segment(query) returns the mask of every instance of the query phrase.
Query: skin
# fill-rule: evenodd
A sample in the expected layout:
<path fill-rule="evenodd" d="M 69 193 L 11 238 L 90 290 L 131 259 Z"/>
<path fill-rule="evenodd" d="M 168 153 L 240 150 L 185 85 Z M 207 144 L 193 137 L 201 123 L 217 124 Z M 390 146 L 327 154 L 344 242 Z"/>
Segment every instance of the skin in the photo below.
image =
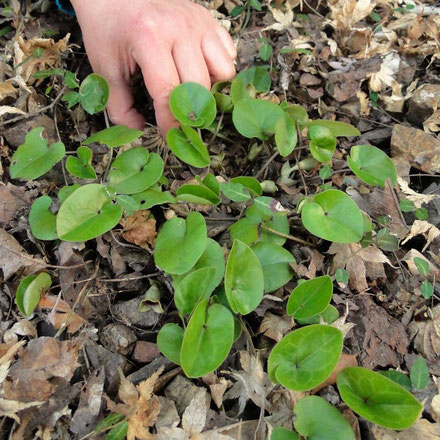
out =
<path fill-rule="evenodd" d="M 143 129 L 145 121 L 133 106 L 134 101 L 129 79 L 137 69 L 141 69 L 147 89 L 154 102 L 157 123 L 163 135 L 172 127 L 178 126 L 169 108 L 169 95 L 173 88 L 182 82 L 191 81 L 199 83 L 209 89 L 213 82 L 230 79 L 236 74 L 233 62 L 236 56 L 236 51 L 228 32 L 222 27 L 217 22 L 205 8 L 188 0 L 126 0 L 122 2 L 117 0 L 72 0 L 82 32 L 85 46 L 93 70 L 106 78 L 110 87 L 110 97 L 108 105 L 109 116 L 114 124 L 123 124 L 132 128 Z"/>

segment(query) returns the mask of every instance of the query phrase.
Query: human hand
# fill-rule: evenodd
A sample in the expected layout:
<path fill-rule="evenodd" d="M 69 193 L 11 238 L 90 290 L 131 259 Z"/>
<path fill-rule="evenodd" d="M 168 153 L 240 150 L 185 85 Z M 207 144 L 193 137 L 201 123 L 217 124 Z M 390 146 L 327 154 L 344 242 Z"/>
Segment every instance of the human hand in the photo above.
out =
<path fill-rule="evenodd" d="M 189 81 L 197 82 L 209 89 L 213 82 L 231 79 L 235 74 L 233 60 L 237 53 L 228 32 L 222 28 L 205 8 L 188 0 L 128 0 L 124 2 L 108 0 L 72 0 L 83 35 L 85 47 L 91 64 L 95 72 L 105 77 L 110 87 L 110 96 L 108 106 L 109 115 L 113 123 L 126 125 L 133 128 L 142 129 L 145 121 L 133 106 L 134 101 L 129 79 L 139 66 L 142 72 L 147 89 L 154 102 L 157 123 L 163 135 L 172 127 L 178 125 L 169 108 L 169 95 L 173 88 L 182 82 Z"/>

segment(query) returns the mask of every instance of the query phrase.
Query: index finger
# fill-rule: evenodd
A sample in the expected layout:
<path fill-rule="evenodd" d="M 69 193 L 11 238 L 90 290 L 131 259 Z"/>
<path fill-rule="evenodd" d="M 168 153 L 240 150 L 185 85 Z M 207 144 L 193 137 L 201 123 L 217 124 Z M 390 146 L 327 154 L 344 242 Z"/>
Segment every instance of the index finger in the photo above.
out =
<path fill-rule="evenodd" d="M 156 117 L 156 121 L 164 137 L 170 128 L 179 126 L 170 109 L 169 104 L 169 99 L 171 91 L 180 83 L 179 77 L 172 54 L 171 49 L 165 45 L 158 43 L 153 46 L 149 43 L 150 50 L 145 46 L 141 45 L 142 48 L 138 47 L 134 55 L 136 61 L 141 69 L 146 87 L 153 100 Z"/>

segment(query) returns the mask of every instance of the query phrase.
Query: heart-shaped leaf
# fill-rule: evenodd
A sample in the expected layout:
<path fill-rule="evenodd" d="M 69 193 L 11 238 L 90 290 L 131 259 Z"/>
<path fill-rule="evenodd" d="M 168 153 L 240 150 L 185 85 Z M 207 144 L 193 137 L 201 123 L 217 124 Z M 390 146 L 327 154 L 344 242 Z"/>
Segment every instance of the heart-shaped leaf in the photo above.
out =
<path fill-rule="evenodd" d="M 172 128 L 167 132 L 167 143 L 174 154 L 182 161 L 192 166 L 199 168 L 203 168 L 209 166 L 210 162 L 209 154 L 207 148 L 198 134 L 195 130 L 188 126 L 182 125 L 182 129 Z"/>
<path fill-rule="evenodd" d="M 130 143 L 142 136 L 142 131 L 129 128 L 124 125 L 116 125 L 118 126 L 113 126 L 100 131 L 94 134 L 82 142 L 83 145 L 88 145 L 92 143 L 98 143 L 106 145 L 110 148 L 117 147 Z"/>
<path fill-rule="evenodd" d="M 149 153 L 147 149 L 143 147 L 136 147 L 128 150 L 118 156 L 112 163 L 109 174 L 109 183 L 115 192 L 125 194 L 133 194 L 141 192 L 150 187 L 158 181 L 162 174 L 164 165 L 163 161 L 159 155 L 155 153 Z"/>
<path fill-rule="evenodd" d="M 397 430 L 401 430 L 409 428 L 419 417 L 423 407 L 417 399 L 412 394 L 396 383 L 380 374 L 361 367 L 348 367 L 341 371 L 337 378 L 337 383 L 338 389 L 343 400 L 351 409 L 362 417 L 384 427 Z"/>
<path fill-rule="evenodd" d="M 89 184 L 78 189 L 69 196 L 61 206 L 57 216 L 57 232 L 60 239 L 67 241 L 86 241 L 98 237 L 111 229 L 118 224 L 122 216 L 122 210 L 118 205 L 112 204 L 105 187 L 99 184 Z"/>
<path fill-rule="evenodd" d="M 292 254 L 282 247 L 270 242 L 260 241 L 252 247 L 252 251 L 257 255 L 263 270 L 264 280 L 264 291 L 267 293 L 273 292 L 286 284 L 293 276 L 293 271 L 289 263 L 296 263 L 295 259 Z"/>
<path fill-rule="evenodd" d="M 197 212 L 191 212 L 185 220 L 180 218 L 172 218 L 166 222 L 157 236 L 154 255 L 155 262 L 158 267 L 171 274 L 183 274 L 189 271 L 196 263 L 202 255 L 206 247 L 207 235 L 206 223 L 202 215 Z"/>
<path fill-rule="evenodd" d="M 211 92 L 199 84 L 194 82 L 185 82 L 176 87 L 171 93 L 169 102 L 171 111 L 179 122 L 189 126 L 203 128 L 209 127 L 214 120 L 216 115 L 216 102 L 214 97 Z"/>
<path fill-rule="evenodd" d="M 288 114 L 285 114 L 285 117 L 279 120 L 275 127 L 275 140 L 279 153 L 284 157 L 288 156 L 294 149 L 297 143 L 297 133 L 296 129 L 295 122 Z"/>
<path fill-rule="evenodd" d="M 235 183 L 239 183 L 249 190 L 250 194 L 254 196 L 261 196 L 262 194 L 262 189 L 261 185 L 258 181 L 258 180 L 252 177 L 245 176 L 241 176 L 239 177 L 231 178 L 228 182 Z"/>
<path fill-rule="evenodd" d="M 20 145 L 11 160 L 10 175 L 12 179 L 20 178 L 26 180 L 32 180 L 41 176 L 47 172 L 58 162 L 65 156 L 65 147 L 62 142 L 52 143 L 49 147 L 46 140 L 42 138 L 43 127 L 38 127 L 31 130 L 26 136 L 24 144 Z"/>
<path fill-rule="evenodd" d="M 262 140 L 268 140 L 269 136 L 275 133 L 276 129 L 276 125 L 280 119 L 285 119 L 284 111 L 276 104 L 268 101 L 256 99 L 240 99 L 235 105 L 233 112 L 233 122 L 235 127 L 240 134 L 248 138 L 251 138 L 255 137 Z"/>
<path fill-rule="evenodd" d="M 242 81 L 245 87 L 249 84 L 252 84 L 258 92 L 265 93 L 270 90 L 271 82 L 271 78 L 266 68 L 260 66 L 257 66 L 244 70 L 235 77 Z"/>
<path fill-rule="evenodd" d="M 229 255 L 225 275 L 225 290 L 229 304 L 233 312 L 245 315 L 253 311 L 259 304 L 263 296 L 264 286 L 264 279 L 262 267 L 255 253 L 245 244 L 239 240 L 235 240 Z"/>
<path fill-rule="evenodd" d="M 258 226 L 260 225 L 247 217 L 244 217 L 233 224 L 228 228 L 229 230 L 231 241 L 235 241 L 237 240 L 249 245 L 253 243 L 258 240 Z"/>
<path fill-rule="evenodd" d="M 301 435 L 309 440 L 356 440 L 356 437 L 349 423 L 336 408 L 321 397 L 312 395 L 304 398 L 294 405 L 294 411 L 296 415 L 296 420 L 294 424 L 295 428 Z"/>
<path fill-rule="evenodd" d="M 77 158 L 72 156 L 68 156 L 66 163 L 66 168 L 68 172 L 74 176 L 85 179 L 96 179 L 96 174 L 94 168 L 91 166 L 93 153 L 88 147 L 82 146 L 77 149 Z"/>
<path fill-rule="evenodd" d="M 341 243 L 348 243 L 357 242 L 363 237 L 363 217 L 355 202 L 346 194 L 341 191 L 330 189 L 318 194 L 314 197 L 313 201 L 304 205 L 301 211 L 302 222 L 308 231 L 317 236 L 326 240 Z"/>
<path fill-rule="evenodd" d="M 36 199 L 32 205 L 29 214 L 29 226 L 34 237 L 40 240 L 54 240 L 57 238 L 56 225 L 56 216 L 50 209 L 53 200 L 48 196 L 43 196 Z"/>
<path fill-rule="evenodd" d="M 311 325 L 291 332 L 275 345 L 270 354 L 268 361 L 268 372 L 271 379 L 274 383 L 279 383 L 287 388 L 298 391 L 303 391 L 312 389 L 326 380 L 336 366 L 342 351 L 343 341 L 343 335 L 341 331 L 333 327 L 325 325 Z"/>
<path fill-rule="evenodd" d="M 15 300 L 19 311 L 26 317 L 30 316 L 39 302 L 43 292 L 48 290 L 52 282 L 51 278 L 48 273 L 43 272 L 38 275 L 30 275 L 22 280 L 17 288 Z"/>
<path fill-rule="evenodd" d="M 334 137 L 339 137 L 360 136 L 361 134 L 359 130 L 355 127 L 349 124 L 343 122 L 328 120 L 313 120 L 309 125 L 309 127 L 320 126 L 328 128 L 331 132 Z"/>
<path fill-rule="evenodd" d="M 233 316 L 228 309 L 218 303 L 208 307 L 209 300 L 206 300 L 199 303 L 194 311 L 186 329 L 182 345 L 180 360 L 182 368 L 187 377 L 193 378 L 203 376 L 213 371 L 220 366 L 227 356 L 232 346 L 234 335 L 234 321 Z"/>
<path fill-rule="evenodd" d="M 301 131 L 309 125 L 309 120 L 307 112 L 304 108 L 298 105 L 285 105 L 284 110 L 295 122 L 298 126 L 298 127 Z"/>
<path fill-rule="evenodd" d="M 149 209 L 154 206 L 169 203 L 176 203 L 176 200 L 169 191 L 163 192 L 159 189 L 150 188 L 142 192 L 132 195 L 132 198 L 140 205 L 140 209 Z"/>
<path fill-rule="evenodd" d="M 230 92 L 233 104 L 235 105 L 236 103 L 242 99 L 249 99 L 255 97 L 255 91 L 256 93 L 254 86 L 246 86 L 243 81 L 239 78 L 238 79 L 237 77 L 232 80 L 231 85 L 231 92 Z M 253 93 L 251 97 L 249 90 L 250 87 L 254 93 Z"/>
<path fill-rule="evenodd" d="M 74 185 L 66 186 L 63 187 L 59 190 L 58 195 L 58 200 L 59 198 L 61 204 L 63 204 L 66 199 L 75 191 L 82 186 L 79 184 L 72 184 Z"/>
<path fill-rule="evenodd" d="M 331 300 L 333 292 L 333 283 L 331 277 L 327 275 L 323 275 L 300 283 L 292 292 L 287 304 L 287 313 L 295 318 L 306 319 L 324 312 Z"/>
<path fill-rule="evenodd" d="M 212 281 L 212 286 L 208 287 L 213 290 L 222 282 L 225 271 L 225 260 L 223 251 L 220 245 L 214 240 L 208 237 L 205 249 L 201 257 L 190 271 L 182 275 L 173 275 L 173 283 L 176 288 L 184 278 L 191 273 L 196 270 L 209 267 L 215 268 L 215 275 Z"/>
<path fill-rule="evenodd" d="M 174 299 L 177 309 L 183 314 L 191 314 L 196 306 L 202 301 L 208 299 L 214 289 L 213 282 L 216 272 L 215 268 L 211 267 L 206 267 L 194 271 L 188 274 L 178 285 L 175 291 Z"/>
<path fill-rule="evenodd" d="M 101 76 L 93 72 L 92 74 L 88 75 L 81 84 L 79 91 L 79 99 L 84 110 L 90 114 L 94 114 L 103 111 L 107 104 L 109 97 L 109 86 L 106 80 Z"/>
<path fill-rule="evenodd" d="M 168 323 L 163 326 L 160 330 L 157 336 L 157 345 L 162 354 L 179 366 L 180 364 L 181 349 L 184 335 L 183 329 L 177 325 L 173 323 Z"/>
<path fill-rule="evenodd" d="M 232 97 L 228 95 L 223 93 L 215 92 L 214 95 L 217 107 L 220 112 L 224 113 L 228 113 L 232 112 L 234 104 L 233 103 Z"/>
<path fill-rule="evenodd" d="M 310 140 L 310 150 L 313 157 L 317 160 L 324 163 L 330 161 L 334 153 L 336 146 L 337 142 L 336 138 L 332 133 L 330 129 L 324 126 L 320 125 L 314 125 L 309 128 L 307 135 Z"/>
<path fill-rule="evenodd" d="M 347 159 L 348 164 L 352 171 L 362 180 L 366 183 L 373 186 L 380 185 L 378 186 L 384 187 L 387 179 L 391 179 L 392 186 L 395 186 L 397 182 L 397 173 L 395 165 L 389 157 L 380 149 L 370 145 L 359 145 L 351 147 L 350 155 Z"/>
<path fill-rule="evenodd" d="M 177 200 L 182 201 L 193 203 L 204 204 L 209 204 L 218 205 L 222 200 L 212 191 L 204 185 L 199 185 L 189 184 L 187 185 L 183 185 L 179 187 L 176 193 L 177 195 Z"/>

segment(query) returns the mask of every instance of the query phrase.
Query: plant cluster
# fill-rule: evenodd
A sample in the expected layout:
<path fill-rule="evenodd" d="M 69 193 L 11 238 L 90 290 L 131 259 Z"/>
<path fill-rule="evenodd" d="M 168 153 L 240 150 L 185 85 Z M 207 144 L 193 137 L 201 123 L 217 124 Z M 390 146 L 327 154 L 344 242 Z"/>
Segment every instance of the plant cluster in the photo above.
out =
<path fill-rule="evenodd" d="M 296 260 L 284 246 L 289 230 L 288 211 L 275 199 L 263 195 L 263 188 L 255 178 L 246 176 L 233 178 L 226 182 L 209 173 L 197 177 L 195 183 L 181 185 L 174 195 L 163 189 L 169 184 L 163 174 L 164 164 L 160 156 L 143 147 L 133 147 L 113 157 L 114 150 L 139 138 L 142 133 L 123 126 L 114 126 L 94 134 L 83 142 L 75 156 L 68 156 L 66 163 L 67 172 L 88 183 L 66 186 L 59 191 L 56 204 L 48 195 L 36 199 L 31 208 L 29 222 L 33 235 L 42 240 L 86 241 L 102 235 L 118 224 L 122 216 L 163 204 L 188 203 L 219 205 L 223 198 L 248 204 L 242 217 L 230 227 L 231 246 L 225 263 L 224 251 L 217 242 L 208 237 L 205 219 L 198 211 L 191 212 L 186 218 L 173 217 L 164 223 L 157 237 L 154 252 L 154 263 L 173 280 L 175 305 L 182 325 L 171 322 L 164 325 L 158 333 L 157 344 L 164 355 L 182 368 L 187 377 L 196 378 L 212 372 L 222 364 L 243 328 L 243 317 L 258 307 L 265 293 L 273 292 L 288 283 L 294 275 L 291 265 Z M 241 73 L 231 82 L 216 83 L 210 91 L 195 83 L 183 83 L 170 94 L 170 108 L 182 127 L 170 129 L 166 139 L 169 147 L 180 160 L 196 168 L 210 167 L 211 160 L 202 129 L 220 136 L 224 117 L 228 113 L 237 132 L 247 138 L 255 138 L 284 157 L 290 156 L 299 140 L 308 137 L 311 156 L 306 159 L 314 166 L 321 166 L 320 174 L 323 181 L 331 175 L 330 163 L 336 148 L 338 137 L 360 135 L 356 127 L 340 122 L 325 120 L 310 120 L 304 108 L 286 103 L 278 104 L 257 96 L 269 92 L 271 81 L 266 68 L 254 67 Z M 268 375 L 273 382 L 295 391 L 312 390 L 329 378 L 337 365 L 342 352 L 344 334 L 333 323 L 340 315 L 332 304 L 333 280 L 328 274 L 309 280 L 300 280 L 288 299 L 286 312 L 299 326 L 275 345 L 268 358 Z M 379 425 L 398 430 L 408 428 L 420 415 L 422 406 L 402 383 L 402 377 L 392 373 L 381 374 L 358 366 L 342 369 L 337 378 L 337 385 L 343 401 L 359 415 Z M 299 201 L 297 208 L 305 228 L 313 235 L 330 242 L 372 244 L 374 225 L 346 193 L 323 183 L 323 191 Z M 318 438 L 352 440 L 355 436 L 349 424 L 337 410 L 321 397 L 310 396 L 301 400 L 294 408 L 296 415 L 295 432 L 279 428 L 274 431 L 272 439 Z M 65 157 L 65 147 L 60 141 L 49 145 L 42 137 L 42 127 L 30 132 L 13 157 L 10 173 L 12 178 L 28 180 L 40 177 Z M 384 187 L 388 180 L 394 186 L 397 180 L 396 170 L 390 158 L 378 148 L 370 145 L 356 145 L 351 148 L 347 163 L 354 174 L 366 184 Z M 29 316 L 38 303 L 40 293 L 51 285 L 49 274 L 41 273 L 24 278 L 16 293 L 17 306 L 23 315 Z M 105 144 L 109 150 L 108 169 L 99 177 L 92 166 L 91 143 Z M 100 78 L 87 87 L 89 97 L 102 104 L 106 89 Z M 423 276 L 428 276 L 429 268 L 423 260 L 415 262 Z M 348 282 L 347 273 L 341 269 L 336 274 L 337 281 Z M 293 170 L 287 162 L 281 173 L 288 179 Z M 389 233 L 385 227 L 375 235 L 377 240 Z M 421 386 L 420 365 L 414 380 Z M 78 98 L 84 107 L 95 105 Z"/>

